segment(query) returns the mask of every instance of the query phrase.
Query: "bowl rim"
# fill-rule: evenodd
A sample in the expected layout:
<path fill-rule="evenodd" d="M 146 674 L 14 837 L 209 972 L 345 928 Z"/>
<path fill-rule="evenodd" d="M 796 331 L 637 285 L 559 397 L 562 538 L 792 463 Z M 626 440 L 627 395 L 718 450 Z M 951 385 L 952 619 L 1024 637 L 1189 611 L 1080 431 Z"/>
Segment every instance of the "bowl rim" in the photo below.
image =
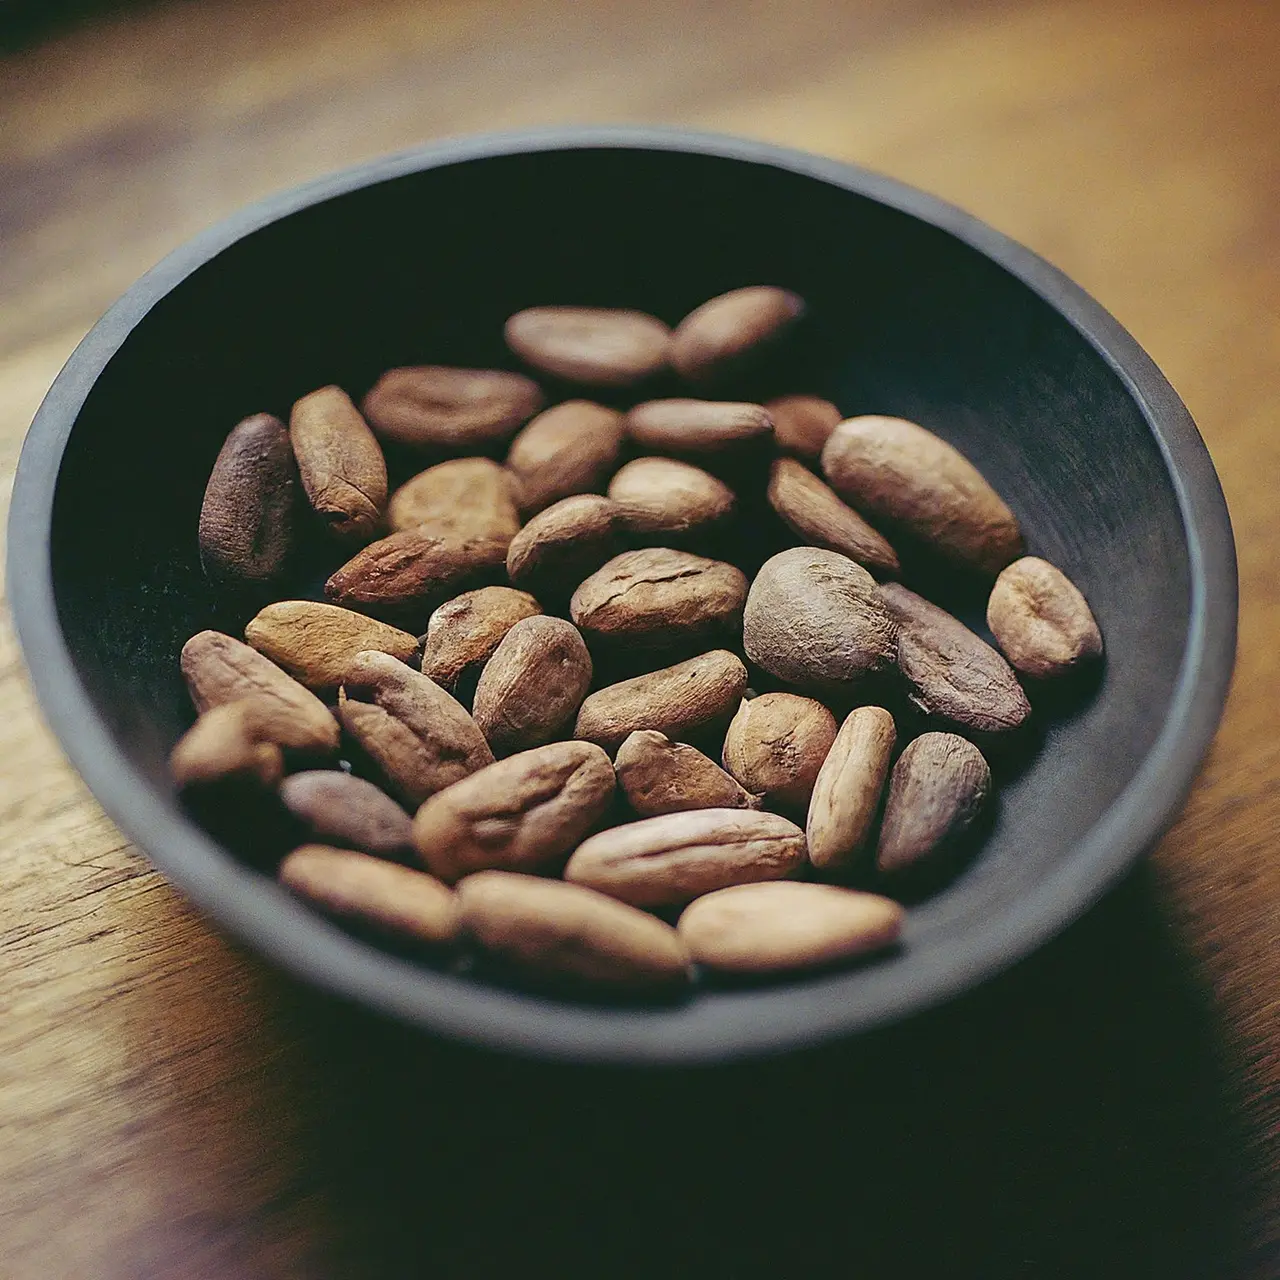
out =
<path fill-rule="evenodd" d="M 298 978 L 398 1019 L 478 1045 L 567 1061 L 659 1065 L 720 1061 L 784 1051 L 851 1034 L 922 1012 L 998 974 L 1055 936 L 1098 899 L 1170 826 L 1187 795 L 1222 715 L 1235 657 L 1238 595 L 1235 549 L 1227 505 L 1209 454 L 1186 407 L 1143 348 L 1099 303 L 1047 261 L 968 213 L 904 183 L 851 164 L 760 141 L 673 127 L 583 125 L 499 132 L 448 139 L 348 167 L 247 205 L 175 249 L 127 290 L 79 343 L 41 403 L 21 449 L 8 524 L 7 573 L 12 616 L 40 707 L 66 754 L 108 815 L 209 919 Z M 80 410 L 105 365 L 155 304 L 194 271 L 242 238 L 298 210 L 367 186 L 453 163 L 519 154 L 583 149 L 683 152 L 763 165 L 807 176 L 869 198 L 948 233 L 992 260 L 1040 296 L 1074 327 L 1122 380 L 1155 437 L 1179 504 L 1189 555 L 1191 598 L 1186 651 L 1162 730 L 1127 787 L 1065 860 L 985 928 L 948 948 L 945 965 L 936 955 L 863 1000 L 800 1001 L 771 1018 L 690 1016 L 685 1007 L 638 1012 L 544 1001 L 421 967 L 359 942 L 235 859 L 145 778 L 114 740 L 81 681 L 59 624 L 51 562 L 52 507 L 62 458 Z"/>

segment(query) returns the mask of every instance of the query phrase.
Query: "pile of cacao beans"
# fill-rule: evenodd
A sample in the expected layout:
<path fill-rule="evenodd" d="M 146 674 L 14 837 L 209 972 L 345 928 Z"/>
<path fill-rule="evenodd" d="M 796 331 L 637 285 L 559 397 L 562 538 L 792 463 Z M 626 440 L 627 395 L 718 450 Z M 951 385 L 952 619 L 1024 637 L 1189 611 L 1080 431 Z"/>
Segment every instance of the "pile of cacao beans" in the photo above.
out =
<path fill-rule="evenodd" d="M 277 867 L 281 883 L 332 918 L 523 978 L 620 990 L 677 991 L 701 974 L 771 974 L 840 964 L 900 944 L 907 901 L 972 843 L 993 791 L 988 755 L 1020 740 L 1035 692 L 1100 658 L 1103 639 L 1084 597 L 1057 567 L 1027 554 L 1015 515 L 967 458 L 925 427 L 895 417 L 848 416 L 809 393 L 750 402 L 722 398 L 746 372 L 804 334 L 805 303 L 785 288 L 752 285 L 709 300 L 673 327 L 639 311 L 557 306 L 522 309 L 505 323 L 506 345 L 527 373 L 423 365 L 388 370 L 357 405 L 336 385 L 302 395 L 285 421 L 259 412 L 230 430 L 208 481 L 197 532 L 204 571 L 221 592 L 265 600 L 238 636 L 205 630 L 185 643 L 180 665 L 199 716 L 171 754 L 172 775 L 192 804 L 233 817 L 277 808 L 298 838 Z M 980 584 L 993 645 L 906 584 L 909 547 L 944 576 Z M 323 598 L 279 598 L 305 543 L 332 548 Z M 407 477 L 389 493 L 387 457 L 410 460 Z"/>

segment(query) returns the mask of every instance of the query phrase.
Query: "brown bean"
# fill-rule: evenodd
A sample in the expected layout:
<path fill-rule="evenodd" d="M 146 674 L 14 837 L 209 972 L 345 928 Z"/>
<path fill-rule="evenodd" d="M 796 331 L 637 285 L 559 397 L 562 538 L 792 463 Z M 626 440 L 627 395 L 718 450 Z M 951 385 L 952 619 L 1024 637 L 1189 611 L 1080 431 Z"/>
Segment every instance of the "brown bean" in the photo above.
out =
<path fill-rule="evenodd" d="M 506 564 L 508 575 L 513 584 L 532 592 L 541 599 L 562 600 L 581 582 L 618 553 L 620 546 L 617 505 L 605 497 L 594 495 L 580 495 L 561 500 L 533 517 L 513 539 L 508 549 Z"/>
<path fill-rule="evenodd" d="M 507 542 L 500 538 L 462 540 L 437 536 L 416 527 L 392 534 L 369 544 L 333 573 L 325 583 L 325 595 L 329 602 L 421 630 L 434 608 L 457 593 L 500 575 L 505 565 Z"/>
<path fill-rule="evenodd" d="M 898 940 L 905 914 L 901 905 L 885 897 L 828 885 L 781 881 L 732 886 L 701 897 L 684 910 L 677 927 L 694 960 L 716 970 L 745 974 L 778 973 L 833 965 L 889 946 Z"/>
<path fill-rule="evenodd" d="M 766 410 L 758 404 L 687 399 L 652 400 L 636 406 L 626 415 L 624 425 L 628 437 L 644 449 L 680 455 L 715 455 L 769 435 L 772 431 L 772 420 Z"/>
<path fill-rule="evenodd" d="M 734 565 L 667 548 L 646 548 L 617 555 L 579 585 L 570 602 L 570 617 L 586 634 L 616 641 L 638 641 L 670 647 L 737 627 L 747 592 L 747 577 Z"/>
<path fill-rule="evenodd" d="M 775 286 L 748 286 L 720 295 L 701 305 L 683 319 L 672 336 L 670 358 L 673 367 L 684 377 L 701 382 L 732 372 L 747 357 L 788 329 L 804 313 L 804 302 L 798 295 Z"/>
<path fill-rule="evenodd" d="M 602 492 L 617 464 L 623 437 L 621 412 L 588 401 L 575 399 L 548 409 L 529 422 L 516 436 L 507 455 L 506 466 L 512 477 L 522 513 L 534 514 L 567 496 Z"/>
<path fill-rule="evenodd" d="M 275 739 L 283 747 L 317 755 L 327 755 L 337 750 L 341 729 L 333 715 L 319 698 L 266 657 L 236 638 L 208 629 L 190 638 L 181 650 L 180 667 L 197 712 L 244 700 L 260 701 L 272 709 Z"/>
<path fill-rule="evenodd" d="M 381 652 L 363 652 L 350 661 L 337 711 L 343 726 L 381 770 L 394 793 L 408 805 L 415 807 L 429 796 L 493 762 L 493 756 L 478 726 L 463 707 L 429 678 Z"/>
<path fill-rule="evenodd" d="M 662 921 L 582 886 L 494 869 L 465 878 L 456 890 L 464 929 L 484 948 L 536 974 L 584 980 L 621 989 L 665 987 L 688 981 L 688 956 L 674 929 Z"/>
<path fill-rule="evenodd" d="M 641 818 L 702 808 L 731 808 L 758 809 L 762 798 L 748 792 L 728 773 L 707 756 L 690 745 L 674 742 L 661 733 L 653 730 L 639 730 L 630 734 L 618 749 L 614 765 L 618 781 L 633 811 Z"/>
<path fill-rule="evenodd" d="M 853 689 L 868 676 L 891 667 L 896 649 L 896 627 L 870 574 L 845 556 L 822 549 L 796 546 L 772 557 L 760 568 L 749 591 L 744 612 L 744 647 L 749 658 L 775 677 L 809 690 L 838 693 Z"/>
<path fill-rule="evenodd" d="M 278 874 L 281 883 L 300 897 L 329 914 L 370 924 L 388 933 L 438 945 L 452 942 L 458 933 L 458 911 L 454 893 L 426 873 L 354 851 L 314 844 L 298 847 L 282 861 Z"/>
<path fill-rule="evenodd" d="M 428 798 L 413 821 L 413 838 L 419 854 L 432 871 L 448 884 L 477 871 L 494 868 L 533 872 L 568 855 L 604 814 L 615 792 L 614 773 L 603 750 L 586 742 L 556 742 L 525 751 L 488 766 Z"/>
<path fill-rule="evenodd" d="M 846 866 L 868 842 L 888 774 L 897 731 L 892 715 L 882 707 L 868 706 L 853 710 L 841 726 L 815 782 L 809 808 L 806 829 L 810 861 L 820 871 Z"/>
<path fill-rule="evenodd" d="M 1025 556 L 1008 565 L 996 579 L 987 605 L 987 622 L 1002 652 L 1017 670 L 1037 680 L 1059 677 L 1102 655 L 1102 636 L 1085 598 L 1065 574 L 1041 558 Z"/>
<path fill-rule="evenodd" d="M 802 458 L 809 462 L 817 462 L 828 438 L 844 416 L 832 402 L 810 395 L 788 395 L 766 402 L 764 406 L 773 420 L 775 440 L 780 451 Z"/>
<path fill-rule="evenodd" d="M 608 487 L 608 497 L 617 504 L 619 524 L 629 533 L 645 536 L 682 536 L 699 533 L 723 524 L 733 512 L 735 505 L 734 493 L 726 484 L 702 469 L 674 459 L 647 457 L 633 460 L 619 469 Z"/>
<path fill-rule="evenodd" d="M 280 601 L 265 607 L 246 625 L 245 636 L 249 644 L 312 689 L 329 690 L 339 687 L 354 656 L 364 650 L 381 650 L 405 664 L 417 655 L 418 642 L 414 635 L 359 613 L 331 604 L 302 600 Z"/>
<path fill-rule="evenodd" d="M 817 776 L 836 736 L 836 722 L 831 712 L 816 700 L 788 693 L 767 693 L 743 702 L 728 728 L 723 749 L 724 768 L 748 791 L 763 796 L 765 803 L 789 813 L 806 814 Z"/>
<path fill-rule="evenodd" d="M 473 702 L 473 716 L 496 755 L 503 755 L 544 744 L 568 729 L 591 685 L 592 661 L 579 631 L 565 619 L 540 615 L 520 620 L 506 633 L 481 673 Z"/>
<path fill-rule="evenodd" d="M 888 541 L 845 503 L 827 486 L 800 463 L 790 458 L 780 458 L 773 461 L 767 493 L 770 504 L 790 530 L 806 545 L 824 548 L 844 555 L 880 576 L 894 576 L 901 570 L 898 556 Z"/>
<path fill-rule="evenodd" d="M 221 785 L 241 785 L 264 791 L 275 787 L 283 776 L 284 762 L 280 746 L 261 735 L 252 720 L 250 703 L 229 703 L 204 712 L 175 746 L 170 757 L 170 773 L 180 788 L 188 789 Z"/>
<path fill-rule="evenodd" d="M 883 874 L 900 873 L 912 870 L 950 850 L 959 837 L 972 826 L 985 805 L 991 789 L 991 771 L 977 746 L 952 733 L 926 733 L 911 741 L 893 769 L 879 839 L 876 863 Z"/>
<path fill-rule="evenodd" d="M 388 504 L 388 523 L 393 531 L 416 528 L 428 534 L 460 541 L 499 539 L 505 546 L 521 527 L 514 499 L 512 478 L 503 467 L 489 458 L 468 457 L 451 459 L 421 471 L 403 484 L 392 494 Z"/>
<path fill-rule="evenodd" d="M 652 907 L 683 904 L 699 896 L 730 885 L 783 878 L 801 869 L 806 858 L 803 832 L 791 822 L 775 814 L 736 809 L 703 809 L 667 814 L 608 829 L 586 840 L 571 856 L 564 872 L 565 880 L 592 888 L 635 906 Z"/>
<path fill-rule="evenodd" d="M 1000 733 L 1020 727 L 1032 710 L 1015 674 L 1004 658 L 954 617 L 896 582 L 881 587 L 881 596 L 898 626 L 897 664 L 908 684 L 910 700 L 925 713 L 978 733 Z"/>
<path fill-rule="evenodd" d="M 402 859 L 412 850 L 411 817 L 400 805 L 373 783 L 340 770 L 310 770 L 291 775 L 281 784 L 279 794 L 286 809 L 305 827 L 311 842 L 358 850 L 378 856 Z"/>
<path fill-rule="evenodd" d="M 293 406 L 290 419 L 290 438 L 304 490 L 311 506 L 333 534 L 345 539 L 366 541 L 375 536 L 387 501 L 387 472 L 379 443 L 346 393 L 336 386 L 328 386 L 302 397 Z"/>
<path fill-rule="evenodd" d="M 206 573 L 221 582 L 263 584 L 280 576 L 295 548 L 298 507 L 301 491 L 288 428 L 278 418 L 266 413 L 250 416 L 236 425 L 225 439 L 207 483 L 197 529 L 201 560 Z"/>
<path fill-rule="evenodd" d="M 717 649 L 669 667 L 628 679 L 594 692 L 584 700 L 575 724 L 575 737 L 595 742 L 608 750 L 615 750 L 629 734 L 642 729 L 655 729 L 674 739 L 709 731 L 713 727 L 728 721 L 747 685 L 747 669 L 733 653 Z"/>
<path fill-rule="evenodd" d="M 543 612 L 533 595 L 509 587 L 491 586 L 461 594 L 436 609 L 430 617 L 423 644 L 422 672 L 451 693 L 465 673 L 476 670 L 490 658 L 502 639 L 517 622 Z"/>
<path fill-rule="evenodd" d="M 435 366 L 414 366 L 391 369 L 382 375 L 368 393 L 362 406 L 371 426 L 380 436 L 406 446 L 479 453 L 508 440 L 518 428 L 542 408 L 545 399 L 539 386 L 528 378 L 511 372 Z"/>
<path fill-rule="evenodd" d="M 1022 533 L 1012 512 L 972 463 L 947 442 L 918 424 L 897 418 L 868 416 L 845 420 L 833 431 L 822 452 L 822 467 L 829 483 L 843 499 L 872 519 L 887 521 L 924 541 L 953 562 L 993 575 L 1023 551 Z"/>
<path fill-rule="evenodd" d="M 562 379 L 592 386 L 627 387 L 655 374 L 666 365 L 670 329 L 656 318 L 638 311 L 566 306 L 539 306 L 520 311 L 507 320 L 504 331 L 509 348 L 536 369 Z"/>

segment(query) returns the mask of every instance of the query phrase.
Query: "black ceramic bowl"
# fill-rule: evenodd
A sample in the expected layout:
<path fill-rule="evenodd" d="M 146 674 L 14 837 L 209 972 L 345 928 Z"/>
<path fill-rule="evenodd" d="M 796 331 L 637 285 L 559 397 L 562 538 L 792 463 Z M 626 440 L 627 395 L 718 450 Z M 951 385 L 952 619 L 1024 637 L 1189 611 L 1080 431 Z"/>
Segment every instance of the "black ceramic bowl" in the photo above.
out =
<path fill-rule="evenodd" d="M 788 1048 L 855 1031 L 939 1002 L 1006 967 L 1065 927 L 1153 844 L 1180 806 L 1220 716 L 1235 651 L 1236 577 L 1229 519 L 1213 467 L 1185 407 L 1135 341 L 1080 289 L 1031 253 L 939 200 L 846 165 L 750 142 L 648 129 L 575 129 L 452 142 L 359 167 L 291 191 L 239 213 L 168 257 L 118 301 L 74 353 L 41 407 L 22 452 L 10 518 L 9 588 L 23 648 L 47 719 L 106 811 L 198 905 L 239 938 L 302 978 L 415 1024 L 472 1041 L 554 1057 L 651 1063 L 719 1059 Z M 670 321 L 728 287 L 779 282 L 807 297 L 812 315 L 795 388 L 831 397 L 846 413 L 879 412 L 914 418 L 949 438 L 976 462 L 1016 511 L 1033 550 L 1060 565 L 1085 591 L 1106 637 L 1102 684 L 1076 713 L 1053 724 L 1033 763 L 1002 790 L 996 823 L 978 858 L 950 888 L 911 910 L 901 951 L 868 966 L 754 989 L 709 990 L 674 1008 L 597 1007 L 524 994 L 425 967 L 361 941 L 314 914 L 190 820 L 166 778 L 166 754 L 192 717 L 176 663 L 184 638 L 210 624 L 233 630 L 246 615 L 219 605 L 198 568 L 194 529 L 205 479 L 229 425 L 253 410 L 284 412 L 297 395 L 334 381 L 360 396 L 382 369 L 403 363 L 510 364 L 500 339 L 504 317 L 525 305 L 557 301 L 643 308 Z"/>

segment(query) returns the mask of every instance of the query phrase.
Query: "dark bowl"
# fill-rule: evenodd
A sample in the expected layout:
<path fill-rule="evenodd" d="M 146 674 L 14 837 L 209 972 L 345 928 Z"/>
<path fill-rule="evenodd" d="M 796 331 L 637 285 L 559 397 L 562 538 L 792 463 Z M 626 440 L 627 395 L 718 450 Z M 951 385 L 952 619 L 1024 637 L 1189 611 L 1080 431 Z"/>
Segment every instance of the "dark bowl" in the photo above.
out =
<path fill-rule="evenodd" d="M 666 129 L 568 129 L 447 143 L 350 169 L 244 210 L 177 251 L 139 281 L 83 340 L 43 402 L 21 454 L 9 528 L 9 591 L 24 652 L 48 721 L 106 811 L 200 907 L 233 934 L 303 979 L 435 1032 L 548 1057 L 645 1063 L 724 1059 L 807 1044 L 898 1018 L 961 992 L 1023 957 L 1073 920 L 1158 839 L 1181 805 L 1221 714 L 1235 651 L 1236 574 L 1229 518 L 1212 464 L 1187 411 L 1149 358 L 1114 319 L 1053 267 L 957 209 L 888 179 L 787 149 Z M 950 887 L 911 909 L 901 950 L 871 965 L 750 989 L 701 990 L 678 1007 L 602 1007 L 512 991 L 382 950 L 319 917 L 191 820 L 166 777 L 166 754 L 193 717 L 176 664 L 182 641 L 202 627 L 242 627 L 248 609 L 220 603 L 198 568 L 194 530 L 204 483 L 228 426 L 251 411 L 285 413 L 296 396 L 333 381 L 359 396 L 383 368 L 407 363 L 510 364 L 500 339 L 504 317 L 524 305 L 559 301 L 638 307 L 673 322 L 697 303 L 732 286 L 779 282 L 807 297 L 812 314 L 793 388 L 829 396 L 848 414 L 877 411 L 919 420 L 965 450 L 1012 505 L 1035 552 L 1063 567 L 1089 598 L 1107 640 L 1100 684 L 1073 713 L 1052 719 L 1039 752 L 1002 790 L 996 820 L 978 857 Z"/>

